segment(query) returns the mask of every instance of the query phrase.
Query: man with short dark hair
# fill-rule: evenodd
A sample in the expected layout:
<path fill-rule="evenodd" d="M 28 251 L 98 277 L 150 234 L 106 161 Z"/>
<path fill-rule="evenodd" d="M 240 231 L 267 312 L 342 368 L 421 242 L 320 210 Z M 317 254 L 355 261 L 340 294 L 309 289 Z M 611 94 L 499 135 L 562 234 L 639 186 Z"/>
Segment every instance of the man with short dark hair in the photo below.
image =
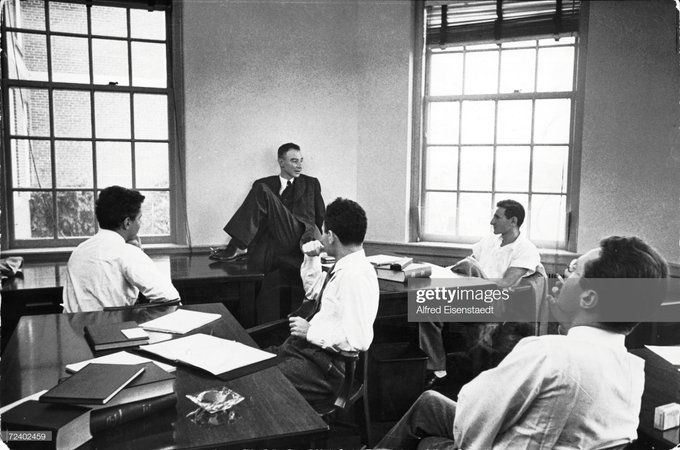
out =
<path fill-rule="evenodd" d="M 95 212 L 100 228 L 97 234 L 78 245 L 69 258 L 63 294 L 63 302 L 64 312 L 73 312 L 101 310 L 105 307 L 133 305 L 136 301 L 140 292 L 151 302 L 161 302 L 179 299 L 179 294 L 173 285 L 168 275 L 160 273 L 153 261 L 143 252 L 138 234 L 141 224 L 141 206 L 145 197 L 137 191 L 117 186 L 112 186 L 102 190 L 96 203 Z"/>
<path fill-rule="evenodd" d="M 668 270 L 666 261 L 652 248 L 637 237 L 608 237 L 596 248 L 578 258 L 564 283 L 553 290 L 555 297 L 549 298 L 552 312 L 566 334 L 523 338 L 497 367 L 482 373 L 461 389 L 456 402 L 434 391 L 426 391 L 375 448 L 415 448 L 424 437 L 428 439 L 421 444 L 430 448 L 492 449 L 576 449 L 617 448 L 636 439 L 644 380 L 644 360 L 627 352 L 624 343 L 625 337 L 637 323 L 618 323 L 611 321 L 615 310 L 630 309 L 651 315 L 666 296 Z M 636 282 L 642 289 L 621 289 L 613 279 L 630 279 L 622 283 Z"/>
<path fill-rule="evenodd" d="M 532 275 L 540 264 L 540 256 L 537 247 L 519 232 L 525 217 L 525 210 L 519 202 L 512 200 L 502 200 L 497 203 L 497 208 L 490 223 L 493 228 L 493 234 L 484 238 L 472 246 L 472 255 L 464 259 L 452 267 L 453 271 L 494 280 L 499 288 L 508 288 L 517 284 L 522 278 Z M 442 337 L 443 322 L 419 322 L 419 334 L 420 346 L 428 356 L 427 368 L 430 372 L 426 384 L 427 388 L 435 387 L 444 383 L 447 379 L 446 362 L 446 354 Z"/>
<path fill-rule="evenodd" d="M 339 352 L 355 352 L 368 350 L 373 338 L 373 324 L 377 313 L 379 294 L 376 272 L 366 257 L 362 246 L 367 226 L 367 220 L 363 208 L 354 201 L 339 198 L 328 205 L 321 239 L 303 244 L 304 261 L 301 267 L 301 275 L 309 301 L 319 301 L 319 311 L 309 320 L 299 317 L 290 317 L 291 334 L 279 348 L 278 353 L 280 357 L 279 367 L 306 399 L 312 403 L 328 401 L 338 392 L 344 378 L 345 366 Z M 337 261 L 329 273 L 322 272 L 319 254 L 324 250 Z"/>
<path fill-rule="evenodd" d="M 275 267 L 285 265 L 298 269 L 303 257 L 299 246 L 318 237 L 324 214 L 324 204 L 318 179 L 301 174 L 303 160 L 299 146 L 293 143 L 287 143 L 280 146 L 277 152 L 280 174 L 256 180 L 242 204 L 223 229 L 232 237 L 226 249 L 213 251 L 211 255 L 212 259 L 225 262 L 238 260 L 248 254 L 250 264 L 268 273 Z"/>

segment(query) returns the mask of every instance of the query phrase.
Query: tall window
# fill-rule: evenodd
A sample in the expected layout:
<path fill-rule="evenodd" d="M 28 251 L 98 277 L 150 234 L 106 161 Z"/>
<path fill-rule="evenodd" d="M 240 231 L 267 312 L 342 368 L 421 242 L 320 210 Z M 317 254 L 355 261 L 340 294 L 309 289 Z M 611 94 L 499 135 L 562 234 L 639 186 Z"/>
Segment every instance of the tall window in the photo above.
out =
<path fill-rule="evenodd" d="M 499 1 L 472 2 L 438 2 L 426 3 L 427 33 L 424 63 L 425 77 L 423 102 L 422 175 L 420 207 L 420 240 L 473 242 L 490 232 L 489 222 L 496 203 L 503 199 L 514 199 L 525 205 L 527 216 L 522 229 L 534 243 L 554 247 L 566 247 L 568 213 L 570 201 L 570 162 L 573 148 L 574 112 L 578 39 L 573 21 L 556 22 L 556 1 L 526 2 Z"/>
<path fill-rule="evenodd" d="M 173 238 L 173 174 L 172 107 L 172 94 L 170 90 L 169 11 L 165 11 L 165 2 L 154 2 L 159 10 L 149 10 L 151 4 L 136 2 L 82 3 L 48 0 L 8 0 L 3 17 L 3 74 L 2 83 L 5 150 L 3 172 L 5 176 L 5 204 L 2 209 L 11 247 L 23 247 L 72 245 L 97 232 L 93 202 L 101 189 L 115 184 L 140 190 L 145 196 L 141 234 L 153 242 L 170 242 Z"/>

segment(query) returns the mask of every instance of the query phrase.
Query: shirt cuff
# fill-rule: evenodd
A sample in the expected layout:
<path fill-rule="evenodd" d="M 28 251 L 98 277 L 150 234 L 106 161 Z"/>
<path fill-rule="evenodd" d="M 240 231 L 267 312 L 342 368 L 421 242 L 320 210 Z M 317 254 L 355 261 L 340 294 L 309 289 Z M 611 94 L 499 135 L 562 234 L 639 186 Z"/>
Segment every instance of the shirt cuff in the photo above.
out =
<path fill-rule="evenodd" d="M 313 326 L 310 322 L 310 326 L 308 329 L 306 337 L 309 342 L 326 349 L 327 345 L 325 340 L 322 335 L 320 327 Z"/>

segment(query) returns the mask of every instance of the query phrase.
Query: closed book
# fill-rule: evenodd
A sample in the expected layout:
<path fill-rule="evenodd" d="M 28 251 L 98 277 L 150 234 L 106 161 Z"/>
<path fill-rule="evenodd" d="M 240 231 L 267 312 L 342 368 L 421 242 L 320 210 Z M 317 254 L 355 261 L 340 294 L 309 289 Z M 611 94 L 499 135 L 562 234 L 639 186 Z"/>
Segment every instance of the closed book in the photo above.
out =
<path fill-rule="evenodd" d="M 138 365 L 144 368 L 144 372 L 119 392 L 108 402 L 102 405 L 86 405 L 96 410 L 115 406 L 170 394 L 174 392 L 174 387 L 175 375 L 167 372 L 159 367 L 155 363 L 150 362 Z M 60 381 L 61 382 L 66 381 L 68 376 Z"/>
<path fill-rule="evenodd" d="M 33 400 L 29 400 L 18 405 L 2 415 L 2 429 L 13 432 L 20 431 L 29 431 L 44 432 L 49 430 L 52 434 L 51 438 L 33 444 L 45 444 L 39 448 L 55 448 L 59 450 L 70 450 L 78 447 L 91 439 L 90 426 L 90 412 L 89 408 L 71 405 L 60 405 L 43 403 Z"/>
<path fill-rule="evenodd" d="M 85 326 L 85 338 L 94 350 L 97 351 L 118 348 L 132 347 L 147 343 L 149 339 L 148 334 L 138 326 L 137 322 L 131 321 L 117 323 L 92 326 Z M 135 330 L 136 337 L 128 337 L 123 331 L 129 332 L 127 330 Z"/>
<path fill-rule="evenodd" d="M 413 262 L 413 258 L 409 257 L 401 257 L 403 258 L 398 258 L 388 263 L 376 265 L 377 268 L 395 270 L 400 271 L 398 270 L 403 270 L 407 267 Z"/>
<path fill-rule="evenodd" d="M 143 373 L 144 369 L 141 365 L 89 364 L 48 391 L 39 398 L 40 402 L 55 403 L 84 404 L 105 404 L 126 386 L 132 382 L 135 378 Z"/>
<path fill-rule="evenodd" d="M 130 421 L 150 416 L 160 411 L 174 407 L 177 401 L 177 397 L 175 393 L 169 394 L 130 403 L 110 407 L 108 406 L 98 409 L 92 411 L 90 419 L 90 433 L 95 434 L 101 431 L 121 424 Z"/>
<path fill-rule="evenodd" d="M 428 278 L 432 273 L 432 267 L 428 264 L 411 263 L 403 270 L 397 270 L 385 269 L 377 267 L 376 268 L 377 277 L 381 279 L 399 282 L 404 282 L 410 278 Z"/>

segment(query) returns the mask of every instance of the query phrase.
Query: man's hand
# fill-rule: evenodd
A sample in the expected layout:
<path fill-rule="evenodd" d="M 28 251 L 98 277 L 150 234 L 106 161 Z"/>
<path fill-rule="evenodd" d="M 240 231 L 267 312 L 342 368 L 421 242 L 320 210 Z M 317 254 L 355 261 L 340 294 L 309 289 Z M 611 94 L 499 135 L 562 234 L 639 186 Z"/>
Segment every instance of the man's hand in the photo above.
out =
<path fill-rule="evenodd" d="M 306 243 L 302 245 L 302 251 L 305 255 L 312 256 L 319 256 L 324 249 L 324 248 L 320 241 L 314 240 Z"/>
<path fill-rule="evenodd" d="M 306 339 L 308 330 L 310 325 L 308 321 L 300 317 L 289 317 L 289 324 L 292 336 L 300 337 L 301 338 Z"/>
<path fill-rule="evenodd" d="M 133 245 L 141 249 L 142 247 L 141 242 L 141 238 L 140 240 L 139 236 L 134 236 L 134 237 L 127 241 L 126 243 L 132 245 Z"/>

